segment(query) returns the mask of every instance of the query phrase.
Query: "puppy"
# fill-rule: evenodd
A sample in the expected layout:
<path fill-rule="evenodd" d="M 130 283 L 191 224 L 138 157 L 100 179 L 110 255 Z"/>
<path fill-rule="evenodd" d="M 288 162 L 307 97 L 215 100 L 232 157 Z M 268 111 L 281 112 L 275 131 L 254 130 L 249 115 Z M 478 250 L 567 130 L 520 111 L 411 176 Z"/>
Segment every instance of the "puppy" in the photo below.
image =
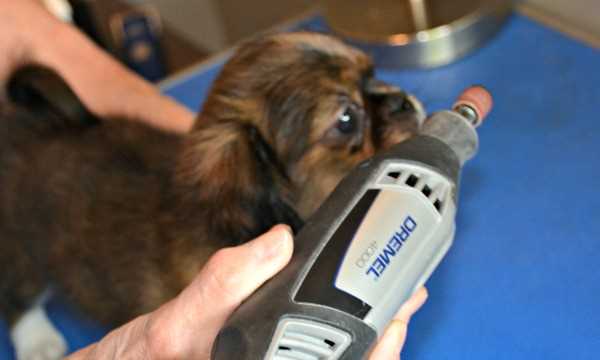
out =
<path fill-rule="evenodd" d="M 249 240 L 278 223 L 288 223 L 296 230 L 352 168 L 378 151 L 409 138 L 417 132 L 425 114 L 418 100 L 401 90 L 374 79 L 373 63 L 365 54 L 328 36 L 308 33 L 288 33 L 260 38 L 241 45 L 219 74 L 191 132 L 182 136 L 159 131 L 139 122 L 97 118 L 87 111 L 63 82 L 50 72 L 29 69 L 17 74 L 12 93 L 16 106 L 3 104 L 0 111 L 0 263 L 0 312 L 13 326 L 13 334 L 22 333 L 31 317 L 43 318 L 38 309 L 30 310 L 49 283 L 92 318 L 114 326 L 153 310 L 185 288 L 214 250 Z M 35 79 L 22 87 L 17 83 L 29 77 Z M 18 354 L 28 354 L 19 347 L 19 339 L 15 339 Z M 69 101 L 52 99 L 58 94 Z"/>

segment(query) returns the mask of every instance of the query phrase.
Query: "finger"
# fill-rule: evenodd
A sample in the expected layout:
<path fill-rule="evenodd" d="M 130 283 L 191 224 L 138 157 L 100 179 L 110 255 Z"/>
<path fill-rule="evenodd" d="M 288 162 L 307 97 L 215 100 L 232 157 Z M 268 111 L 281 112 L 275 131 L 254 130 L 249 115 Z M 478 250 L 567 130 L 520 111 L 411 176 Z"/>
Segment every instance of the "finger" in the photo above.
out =
<path fill-rule="evenodd" d="M 254 240 L 239 246 L 220 250 L 212 256 L 192 283 L 176 298 L 153 313 L 150 326 L 151 337 L 153 341 L 152 347 L 160 351 L 166 347 L 162 344 L 169 344 L 168 349 L 177 355 L 189 355 L 194 354 L 195 358 L 203 358 L 208 354 L 213 340 L 233 310 L 244 300 L 266 281 L 282 269 L 291 259 L 293 248 L 293 241 L 291 231 L 288 226 L 279 225 Z"/>
<path fill-rule="evenodd" d="M 406 339 L 408 324 L 412 316 L 425 302 L 428 296 L 428 291 L 424 288 L 420 288 L 402 306 L 396 314 L 372 352 L 369 358 L 371 360 L 377 360 L 398 359 L 401 351 Z"/>
<path fill-rule="evenodd" d="M 406 337 L 407 329 L 407 324 L 406 322 L 394 319 L 387 328 L 379 341 L 373 350 L 368 360 L 396 360 L 398 359 Z"/>
<path fill-rule="evenodd" d="M 423 305 L 426 301 L 428 297 L 428 293 L 426 288 L 422 287 L 413 294 L 402 306 L 395 316 L 394 315 L 394 320 L 405 321 L 403 322 L 408 323 L 410 319 Z"/>

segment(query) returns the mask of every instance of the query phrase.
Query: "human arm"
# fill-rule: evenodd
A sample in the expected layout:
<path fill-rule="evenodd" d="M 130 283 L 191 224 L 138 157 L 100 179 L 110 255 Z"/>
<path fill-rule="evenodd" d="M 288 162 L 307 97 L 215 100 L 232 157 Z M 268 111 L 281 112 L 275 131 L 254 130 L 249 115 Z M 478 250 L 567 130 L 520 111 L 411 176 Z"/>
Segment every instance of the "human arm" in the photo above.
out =
<path fill-rule="evenodd" d="M 0 84 L 4 84 L 9 76 L 16 68 L 28 64 L 39 64 L 50 68 L 59 73 L 74 90 L 83 102 L 92 112 L 101 117 L 115 117 L 145 121 L 157 127 L 176 132 L 187 132 L 194 122 L 194 114 L 186 108 L 168 97 L 160 93 L 159 89 L 123 66 L 107 53 L 98 47 L 82 33 L 74 27 L 55 18 L 44 8 L 38 0 L 0 0 L 0 55 Z"/>

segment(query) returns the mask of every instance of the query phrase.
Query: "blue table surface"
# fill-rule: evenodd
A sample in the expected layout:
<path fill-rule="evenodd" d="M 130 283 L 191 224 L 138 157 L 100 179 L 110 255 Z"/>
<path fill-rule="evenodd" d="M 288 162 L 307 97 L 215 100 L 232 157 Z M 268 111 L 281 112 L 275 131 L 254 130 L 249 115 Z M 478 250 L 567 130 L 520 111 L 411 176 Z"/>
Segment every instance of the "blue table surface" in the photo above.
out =
<path fill-rule="evenodd" d="M 600 352 L 600 168 L 600 117 L 600 52 L 520 15 L 514 15 L 500 34 L 479 51 L 452 65 L 432 70 L 378 71 L 380 77 L 416 94 L 431 111 L 449 107 L 457 94 L 472 83 L 484 84 L 495 96 L 495 108 L 480 131 L 481 149 L 477 157 L 464 168 L 457 223 L 458 229 L 453 248 L 428 283 L 430 300 L 411 322 L 409 337 L 403 355 L 403 359 L 598 359 Z M 48 306 L 53 321 L 66 335 L 72 351 L 100 338 L 107 330 L 83 320 L 59 300 L 53 300 Z M 198 109 L 221 65 L 216 63 L 197 70 L 190 76 L 171 83 L 166 92 L 191 108 Z M 12 353 L 5 327 L 0 332 L 0 358 L 11 359 Z M 325 30 L 320 19 L 300 24 L 312 30 Z"/>

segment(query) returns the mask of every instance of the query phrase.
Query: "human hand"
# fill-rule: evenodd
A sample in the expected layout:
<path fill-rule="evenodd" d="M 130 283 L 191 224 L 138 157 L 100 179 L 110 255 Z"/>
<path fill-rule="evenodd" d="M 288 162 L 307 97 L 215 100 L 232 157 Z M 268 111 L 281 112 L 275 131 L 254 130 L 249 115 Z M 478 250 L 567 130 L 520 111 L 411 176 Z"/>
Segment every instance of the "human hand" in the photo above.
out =
<path fill-rule="evenodd" d="M 176 297 L 153 312 L 139 317 L 112 332 L 99 342 L 72 355 L 69 359 L 122 359 L 209 359 L 214 339 L 232 312 L 248 297 L 266 281 L 282 269 L 290 260 L 293 249 L 293 240 L 289 226 L 279 225 L 256 239 L 236 247 L 221 249 L 210 258 L 191 284 Z"/>
<path fill-rule="evenodd" d="M 293 249 L 292 235 L 288 227 L 279 225 L 257 239 L 236 247 L 223 249 L 213 255 L 192 283 L 175 298 L 152 313 L 140 317 L 112 332 L 99 342 L 72 355 L 71 359 L 85 358 L 90 359 L 120 358 L 141 359 L 209 359 L 214 339 L 233 311 L 248 297 L 265 282 L 281 270 L 290 260 Z M 422 304 L 427 296 L 423 288 L 404 305 L 372 353 L 369 360 L 380 360 L 397 359 L 406 335 L 406 326 L 410 317 Z"/>
<path fill-rule="evenodd" d="M 9 75 L 18 67 L 22 65 L 39 61 L 38 50 L 43 42 L 52 36 L 56 28 L 61 27 L 61 22 L 48 12 L 42 3 L 38 0 L 0 0 L 0 45 L 0 84 L 4 83 Z"/>

